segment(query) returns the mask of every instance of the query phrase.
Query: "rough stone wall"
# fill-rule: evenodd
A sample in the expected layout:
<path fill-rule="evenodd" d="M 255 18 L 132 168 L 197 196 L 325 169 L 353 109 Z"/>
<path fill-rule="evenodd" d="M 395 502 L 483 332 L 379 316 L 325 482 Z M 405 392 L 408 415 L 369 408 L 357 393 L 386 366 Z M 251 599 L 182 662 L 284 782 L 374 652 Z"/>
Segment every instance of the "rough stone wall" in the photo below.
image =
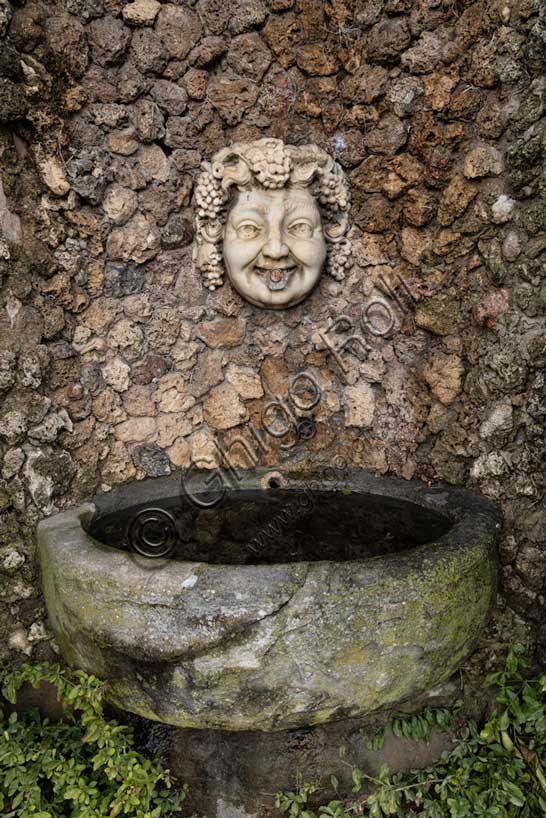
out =
<path fill-rule="evenodd" d="M 217 0 L 179 1 L 67 0 L 51 3 L 0 0 L 0 237 L 0 660 L 51 653 L 36 569 L 32 532 L 36 519 L 122 482 L 187 466 L 193 458 L 216 457 L 215 439 L 237 459 L 235 441 L 242 434 L 260 462 L 293 469 L 332 463 L 336 454 L 372 471 L 473 486 L 501 502 L 507 520 L 502 552 L 505 598 L 511 608 L 539 629 L 545 620 L 544 412 L 546 208 L 544 197 L 546 18 L 541 0 L 496 0 L 474 3 L 451 0 Z M 342 283 L 323 278 L 317 290 L 300 307 L 275 313 L 248 306 L 226 284 L 213 294 L 204 289 L 191 265 L 192 190 L 200 162 L 229 141 L 275 136 L 292 143 L 315 142 L 338 157 L 352 184 L 354 265 Z M 310 442 L 264 434 L 264 409 L 270 425 L 287 423 L 268 404 L 279 397 L 289 402 L 290 380 L 300 372 L 312 373 L 323 393 L 312 412 L 318 432 Z M 261 432 L 265 446 L 256 447 L 251 428 Z M 376 333 L 394 318 L 394 326 L 385 336 Z"/>

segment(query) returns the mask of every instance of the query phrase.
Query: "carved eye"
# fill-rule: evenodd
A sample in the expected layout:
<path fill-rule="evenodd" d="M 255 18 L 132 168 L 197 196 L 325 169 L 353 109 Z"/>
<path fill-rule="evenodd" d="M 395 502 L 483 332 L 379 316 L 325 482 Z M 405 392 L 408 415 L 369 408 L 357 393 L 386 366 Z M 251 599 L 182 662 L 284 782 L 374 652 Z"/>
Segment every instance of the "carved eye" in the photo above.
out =
<path fill-rule="evenodd" d="M 259 226 L 250 222 L 244 222 L 237 227 L 237 234 L 239 238 L 244 239 L 252 239 L 257 237 L 260 232 Z"/>
<path fill-rule="evenodd" d="M 290 225 L 289 232 L 294 236 L 298 238 L 310 238 L 313 233 L 313 228 L 308 222 L 304 221 L 299 221 Z"/>

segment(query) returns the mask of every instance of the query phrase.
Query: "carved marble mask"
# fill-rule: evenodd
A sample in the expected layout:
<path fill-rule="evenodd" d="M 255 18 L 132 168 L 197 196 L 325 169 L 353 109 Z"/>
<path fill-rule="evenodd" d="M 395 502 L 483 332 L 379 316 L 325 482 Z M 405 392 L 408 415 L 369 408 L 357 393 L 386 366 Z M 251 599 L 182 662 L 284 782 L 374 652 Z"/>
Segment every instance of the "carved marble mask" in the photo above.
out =
<path fill-rule="evenodd" d="M 265 138 L 248 143 L 237 143 L 216 153 L 210 162 L 204 162 L 196 186 L 196 221 L 194 261 L 206 287 L 211 291 L 221 286 L 226 272 L 234 288 L 253 305 L 268 309 L 283 309 L 299 304 L 315 287 L 324 268 L 337 280 L 343 279 L 350 262 L 350 243 L 346 235 L 348 228 L 349 196 L 347 181 L 341 167 L 328 153 L 314 145 L 286 145 L 279 139 Z"/>
<path fill-rule="evenodd" d="M 229 211 L 224 232 L 223 254 L 228 276 L 235 289 L 248 301 L 260 307 L 279 309 L 297 305 L 314 288 L 320 276 L 326 257 L 326 247 L 320 211 L 314 199 L 306 189 L 289 188 L 278 190 L 261 190 L 256 188 L 249 191 L 237 192 L 235 201 Z"/>

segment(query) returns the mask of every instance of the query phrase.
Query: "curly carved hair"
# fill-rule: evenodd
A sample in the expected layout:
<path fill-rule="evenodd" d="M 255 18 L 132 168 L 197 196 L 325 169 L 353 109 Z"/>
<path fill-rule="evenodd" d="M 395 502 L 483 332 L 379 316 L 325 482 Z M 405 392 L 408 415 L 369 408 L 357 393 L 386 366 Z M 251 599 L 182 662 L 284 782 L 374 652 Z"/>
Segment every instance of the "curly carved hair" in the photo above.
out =
<path fill-rule="evenodd" d="M 204 285 L 212 291 L 223 284 L 224 268 L 220 244 L 233 190 L 245 191 L 257 186 L 267 190 L 281 189 L 286 186 L 308 188 L 317 200 L 324 218 L 324 235 L 327 242 L 326 270 L 337 280 L 343 280 L 350 256 L 350 243 L 346 236 L 349 223 L 348 216 L 350 207 L 348 183 L 341 167 L 329 154 L 313 144 L 299 146 L 287 145 L 280 139 L 266 138 L 247 143 L 236 143 L 217 152 L 210 162 L 203 162 L 196 187 L 196 242 L 194 248 L 194 261 L 203 278 Z"/>

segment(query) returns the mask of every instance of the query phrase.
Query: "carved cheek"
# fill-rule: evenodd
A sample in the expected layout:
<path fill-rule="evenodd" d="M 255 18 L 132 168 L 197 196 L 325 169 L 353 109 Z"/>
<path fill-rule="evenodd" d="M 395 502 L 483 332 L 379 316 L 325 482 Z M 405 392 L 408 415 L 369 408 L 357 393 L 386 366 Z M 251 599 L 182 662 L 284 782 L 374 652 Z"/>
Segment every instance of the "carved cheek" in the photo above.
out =
<path fill-rule="evenodd" d="M 235 234 L 234 238 L 227 240 L 224 246 L 224 254 L 229 266 L 235 269 L 241 269 L 251 264 L 260 252 L 263 241 L 259 240 L 248 241 L 239 239 Z"/>
<path fill-rule="evenodd" d="M 287 243 L 292 255 L 301 263 L 307 267 L 313 268 L 317 266 L 322 266 L 326 251 L 324 239 L 321 232 L 309 239 L 301 239 L 291 238 Z"/>

